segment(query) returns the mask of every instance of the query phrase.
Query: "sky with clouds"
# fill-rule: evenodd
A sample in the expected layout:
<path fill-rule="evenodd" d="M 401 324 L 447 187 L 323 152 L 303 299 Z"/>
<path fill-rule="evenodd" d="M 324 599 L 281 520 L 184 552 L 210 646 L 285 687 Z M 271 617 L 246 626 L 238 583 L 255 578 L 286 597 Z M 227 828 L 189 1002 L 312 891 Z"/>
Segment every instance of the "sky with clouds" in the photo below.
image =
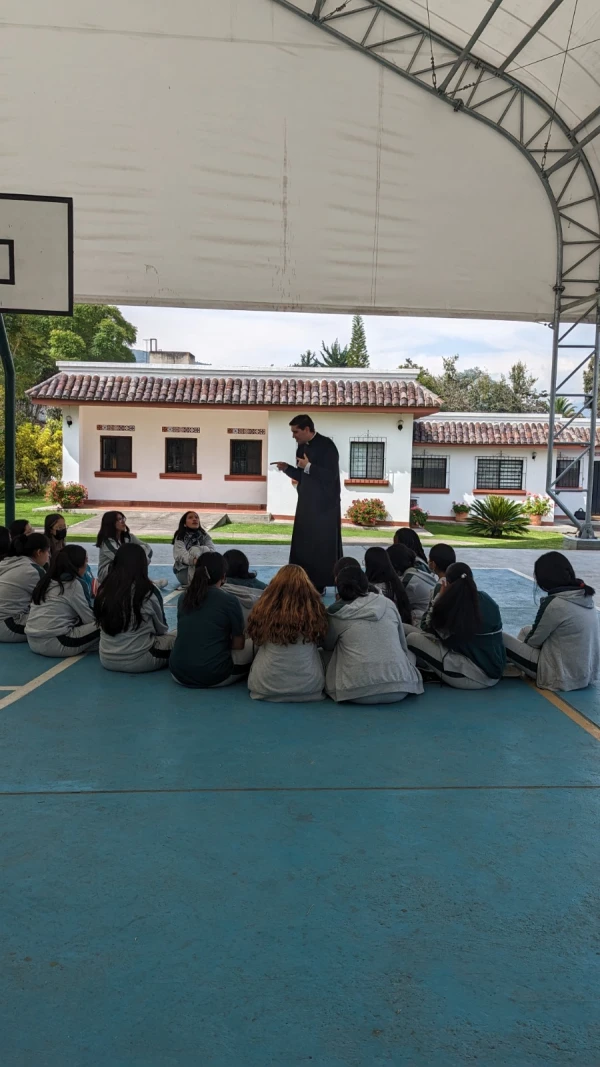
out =
<path fill-rule="evenodd" d="M 350 338 L 351 316 L 290 313 L 181 309 L 142 307 L 122 307 L 123 314 L 138 328 L 137 348 L 145 348 L 145 339 L 157 337 L 159 349 L 192 351 L 198 361 L 225 368 L 248 367 L 281 369 L 297 362 L 301 353 L 309 348 L 318 352 L 322 341 L 329 343 L 338 337 L 343 345 Z M 538 379 L 538 388 L 548 388 L 552 336 L 549 327 L 540 324 L 475 320 L 369 316 L 364 319 L 371 366 L 376 369 L 394 369 L 408 357 L 434 372 L 441 370 L 443 356 L 459 353 L 461 368 L 476 366 L 484 367 L 495 377 L 507 372 L 514 362 L 521 359 Z M 574 357 L 563 361 L 564 370 L 572 369 L 578 360 Z M 592 341 L 592 327 L 587 331 Z"/>

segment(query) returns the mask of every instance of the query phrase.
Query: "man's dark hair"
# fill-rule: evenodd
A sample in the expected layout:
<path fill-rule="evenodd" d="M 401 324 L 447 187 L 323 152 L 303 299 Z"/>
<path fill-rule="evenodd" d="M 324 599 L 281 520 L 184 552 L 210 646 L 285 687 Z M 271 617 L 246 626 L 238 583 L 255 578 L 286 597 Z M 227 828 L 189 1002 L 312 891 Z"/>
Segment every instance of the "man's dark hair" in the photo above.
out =
<path fill-rule="evenodd" d="M 295 417 L 289 423 L 290 426 L 295 426 L 303 430 L 308 428 L 313 434 L 315 430 L 313 421 L 310 416 L 303 414 Z"/>
<path fill-rule="evenodd" d="M 449 566 L 456 562 L 456 556 L 455 551 L 450 545 L 443 543 L 439 543 L 431 547 L 429 554 L 429 559 L 437 566 L 438 570 L 445 574 Z"/>

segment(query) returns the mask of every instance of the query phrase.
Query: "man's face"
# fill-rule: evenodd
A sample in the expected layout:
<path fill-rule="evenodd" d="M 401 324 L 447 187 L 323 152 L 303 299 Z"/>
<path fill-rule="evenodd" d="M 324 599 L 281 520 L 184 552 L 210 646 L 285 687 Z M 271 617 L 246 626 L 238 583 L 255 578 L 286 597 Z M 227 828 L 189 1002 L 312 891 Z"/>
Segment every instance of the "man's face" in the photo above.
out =
<path fill-rule="evenodd" d="M 297 426 L 292 426 L 291 429 L 292 435 L 297 444 L 300 445 L 308 443 L 312 436 L 312 431 L 308 428 L 302 429 Z"/>

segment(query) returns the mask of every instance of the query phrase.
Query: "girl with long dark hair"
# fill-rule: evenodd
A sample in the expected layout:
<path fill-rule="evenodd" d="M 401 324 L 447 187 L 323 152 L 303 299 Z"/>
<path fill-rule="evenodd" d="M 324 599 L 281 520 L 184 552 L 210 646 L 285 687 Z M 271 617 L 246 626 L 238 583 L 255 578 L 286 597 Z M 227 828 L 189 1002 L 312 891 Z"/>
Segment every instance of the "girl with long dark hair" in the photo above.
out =
<path fill-rule="evenodd" d="M 414 664 L 414 656 L 408 652 L 403 623 L 395 603 L 391 598 L 370 591 L 367 577 L 356 562 L 346 566 L 339 571 L 336 579 L 337 599 L 327 610 L 328 630 L 323 647 L 332 653 L 326 668 L 326 692 L 335 702 L 345 701 L 362 704 L 396 703 L 410 693 L 423 693 L 422 679 Z"/>
<path fill-rule="evenodd" d="M 431 613 L 423 620 L 423 630 L 411 629 L 407 636 L 408 647 L 417 655 L 417 666 L 436 674 L 451 687 L 462 689 L 484 689 L 497 684 L 506 667 L 506 658 L 502 636 L 502 621 L 498 606 L 488 594 L 477 589 L 470 567 L 465 563 L 457 562 L 447 567 L 446 583 L 434 602 Z"/>
<path fill-rule="evenodd" d="M 178 603 L 178 625 L 177 636 L 171 657 L 170 667 L 173 678 L 182 685 L 194 688 L 210 688 L 230 685 L 247 677 L 252 651 L 251 643 L 245 641 L 243 612 L 238 599 L 223 589 L 226 573 L 226 563 L 221 553 L 203 553 L 197 561 L 193 578 L 186 591 L 180 595 Z"/>
<path fill-rule="evenodd" d="M 417 566 L 415 552 L 402 543 L 395 543 L 388 547 L 387 552 L 393 568 L 400 579 L 406 593 L 411 610 L 413 624 L 418 625 L 429 604 L 430 598 L 436 584 L 436 580 L 429 569 L 423 570 Z"/>
<path fill-rule="evenodd" d="M 108 574 L 121 547 L 127 544 L 134 544 L 142 547 L 147 557 L 148 563 L 152 558 L 153 552 L 151 547 L 129 531 L 124 514 L 120 511 L 115 510 L 103 513 L 100 529 L 97 536 L 96 545 L 99 549 L 98 576 L 98 582 L 102 583 Z M 158 588 L 165 588 L 168 584 L 167 579 L 156 579 L 153 584 Z"/>
<path fill-rule="evenodd" d="M 600 640 L 598 619 L 594 599 L 595 590 L 577 577 L 568 558 L 558 551 L 551 551 L 539 557 L 534 565 L 534 574 L 538 587 L 547 595 L 542 598 L 534 624 L 523 627 L 517 638 L 505 633 L 504 642 L 509 661 L 535 680 L 539 687 L 557 691 L 569 691 L 582 688 L 600 681 Z"/>
<path fill-rule="evenodd" d="M 97 651 L 100 637 L 98 625 L 94 617 L 92 599 L 84 577 L 88 568 L 87 551 L 81 546 L 74 544 L 65 546 L 52 558 L 48 572 L 39 581 L 33 593 L 32 603 L 25 627 L 25 633 L 31 650 L 40 655 L 55 657 L 70 657 L 85 652 Z"/>
<path fill-rule="evenodd" d="M 34 590 L 45 573 L 49 561 L 50 545 L 44 534 L 33 533 L 28 536 L 22 535 L 16 537 L 11 546 L 16 551 L 0 563 L 0 643 L 22 643 L 26 641 L 25 629 Z"/>
<path fill-rule="evenodd" d="M 15 556 L 19 547 L 24 543 L 24 539 L 34 533 L 33 528 L 27 519 L 19 519 L 12 522 L 9 527 L 9 533 L 11 541 L 10 555 Z"/>
<path fill-rule="evenodd" d="M 386 550 L 378 545 L 368 548 L 365 554 L 365 569 L 367 580 L 394 603 L 400 614 L 402 621 L 409 624 L 412 622 L 412 609 L 405 589 L 393 566 Z"/>
<path fill-rule="evenodd" d="M 327 615 L 320 595 L 302 567 L 295 565 L 288 565 L 281 568 L 269 584 L 251 613 L 247 625 L 247 631 L 258 650 L 250 673 L 248 684 L 251 698 L 277 702 L 301 702 L 324 700 L 324 672 L 318 649 L 327 633 Z"/>
<path fill-rule="evenodd" d="M 148 576 L 148 560 L 142 544 L 124 543 L 116 553 L 109 571 L 98 592 L 94 605 L 94 615 L 101 629 L 99 652 L 102 665 L 109 670 L 130 673 L 141 673 L 167 668 L 175 638 L 168 630 L 161 594 Z"/>
<path fill-rule="evenodd" d="M 65 542 L 67 534 L 67 527 L 65 519 L 63 515 L 59 513 L 51 513 L 45 516 L 44 525 L 44 534 L 49 540 L 51 551 L 51 563 L 54 558 L 65 546 Z"/>
<path fill-rule="evenodd" d="M 421 541 L 416 531 L 409 527 L 397 529 L 394 535 L 393 544 L 401 544 L 408 548 L 415 553 L 415 568 L 425 573 L 429 570 L 428 561 Z"/>
<path fill-rule="evenodd" d="M 180 585 L 186 589 L 193 577 L 196 562 L 203 554 L 216 551 L 215 546 L 208 533 L 201 525 L 199 515 L 194 511 L 187 511 L 182 516 L 172 540 L 174 561 L 173 571 Z"/>

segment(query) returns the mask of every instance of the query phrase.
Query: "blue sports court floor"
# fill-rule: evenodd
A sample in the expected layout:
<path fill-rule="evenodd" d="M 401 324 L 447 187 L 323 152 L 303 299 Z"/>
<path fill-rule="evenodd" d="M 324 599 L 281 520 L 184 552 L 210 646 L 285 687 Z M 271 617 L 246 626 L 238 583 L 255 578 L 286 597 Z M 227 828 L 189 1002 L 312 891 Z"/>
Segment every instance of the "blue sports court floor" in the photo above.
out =
<path fill-rule="evenodd" d="M 24 646 L 0 646 L 0 746 L 3 963 L 0 981 L 0 1043 L 3 1067 L 376 1067 L 531 1067 L 600 1064 L 600 940 L 599 935 L 600 691 L 590 690 L 551 699 L 519 680 L 507 680 L 485 694 L 457 692 L 436 685 L 394 708 L 258 704 L 241 687 L 219 692 L 192 692 L 176 687 L 165 674 L 138 677 L 110 675 L 93 656 L 69 665 L 36 657 Z M 507 628 L 514 632 L 535 614 L 532 582 L 508 570 L 477 571 L 476 580 L 499 600 Z"/>

